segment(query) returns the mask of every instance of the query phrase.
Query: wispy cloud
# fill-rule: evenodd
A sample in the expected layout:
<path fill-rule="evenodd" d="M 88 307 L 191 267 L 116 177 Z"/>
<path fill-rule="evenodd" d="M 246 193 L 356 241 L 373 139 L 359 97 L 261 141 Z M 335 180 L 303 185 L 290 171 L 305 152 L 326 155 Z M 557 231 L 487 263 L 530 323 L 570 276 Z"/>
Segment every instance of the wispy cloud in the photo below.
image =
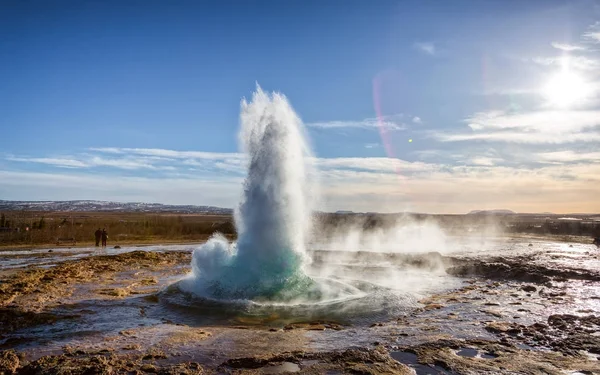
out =
<path fill-rule="evenodd" d="M 591 152 L 579 153 L 572 150 L 565 150 L 563 151 L 547 152 L 539 153 L 535 154 L 535 159 L 545 161 L 564 163 L 581 162 L 600 162 L 600 152 Z"/>
<path fill-rule="evenodd" d="M 411 162 L 396 158 L 380 157 L 349 157 L 347 158 L 327 158 L 315 159 L 315 165 L 324 173 L 335 173 L 351 171 L 367 171 L 379 174 L 418 173 L 427 173 L 437 168 L 432 164 L 420 162 Z"/>
<path fill-rule="evenodd" d="M 212 160 L 230 158 L 243 158 L 243 154 L 239 153 L 201 152 L 203 151 L 181 151 L 164 149 L 148 148 L 123 148 L 105 147 L 103 148 L 90 148 L 91 151 L 96 151 L 105 153 L 120 154 L 131 154 L 147 156 L 151 156 L 171 158 L 187 158 L 208 159 Z"/>
<path fill-rule="evenodd" d="M 600 43 L 600 21 L 599 21 L 589 27 L 588 31 L 585 32 L 582 37 L 585 41 L 596 43 Z"/>
<path fill-rule="evenodd" d="M 87 164 L 79 160 L 64 158 L 49 158 L 45 157 L 41 158 L 34 158 L 20 157 L 8 156 L 6 160 L 18 162 L 22 162 L 39 163 L 48 165 L 52 165 L 57 167 L 70 168 L 84 168 L 88 166 Z"/>
<path fill-rule="evenodd" d="M 148 162 L 144 160 L 124 158 L 125 159 L 109 159 L 95 156 L 89 159 L 88 166 L 101 167 L 112 167 L 121 169 L 132 170 L 142 169 L 159 170 L 175 170 L 175 167 L 171 166 L 161 165 L 155 165 Z"/>
<path fill-rule="evenodd" d="M 434 43 L 432 42 L 417 42 L 415 43 L 414 43 L 413 47 L 422 52 L 429 55 L 435 55 L 437 51 L 436 52 L 436 47 Z"/>
<path fill-rule="evenodd" d="M 331 158 L 314 160 L 318 168 L 325 204 L 319 208 L 331 210 L 344 209 L 368 211 L 392 211 L 415 210 L 427 212 L 460 212 L 490 207 L 504 207 L 518 211 L 600 211 L 600 202 L 597 198 L 597 187 L 600 182 L 600 163 L 584 163 L 568 165 L 552 164 L 534 168 L 497 166 L 493 157 L 483 156 L 471 159 L 468 165 L 415 162 L 390 158 Z M 123 176 L 116 179 L 82 170 L 63 170 L 56 173 L 6 171 L 0 170 L 0 195 L 7 199 L 25 199 L 34 196 L 44 199 L 100 199 L 157 202 L 179 204 L 204 204 L 233 207 L 237 204 L 240 192 L 243 188 L 243 176 L 215 175 L 211 177 L 196 171 L 193 175 L 144 177 L 136 176 Z M 549 160 L 581 158 L 582 155 L 548 153 L 542 156 Z M 597 157 L 593 151 L 586 158 Z"/>
<path fill-rule="evenodd" d="M 381 144 L 377 143 L 368 143 L 364 145 L 365 148 L 370 149 L 377 148 L 381 147 Z"/>
<path fill-rule="evenodd" d="M 483 166 L 493 166 L 502 161 L 503 159 L 499 158 L 483 157 L 474 157 L 469 160 L 470 164 L 474 165 Z"/>
<path fill-rule="evenodd" d="M 377 118 L 368 118 L 358 121 L 339 121 L 317 122 L 305 124 L 306 126 L 314 128 L 329 129 L 356 128 L 359 129 L 374 129 L 383 128 L 387 130 L 405 130 L 406 126 L 402 121 L 404 116 L 400 114 L 396 115 L 384 116 Z"/>
<path fill-rule="evenodd" d="M 536 57 L 529 59 L 524 60 L 526 61 L 530 61 L 536 64 L 544 66 L 562 66 L 567 65 L 571 68 L 576 70 L 589 71 L 594 71 L 600 68 L 600 60 L 584 56 L 554 56 L 552 57 Z"/>
<path fill-rule="evenodd" d="M 556 144 L 578 142 L 596 142 L 600 140 L 600 111 L 535 111 L 523 113 L 508 113 L 504 111 L 491 111 L 477 113 L 464 120 L 472 131 L 451 133 L 447 132 L 437 132 L 429 133 L 436 139 L 443 142 L 451 142 L 477 140 L 504 142 L 537 144 L 550 143 Z"/>
<path fill-rule="evenodd" d="M 59 200 L 92 199 L 126 201 L 158 202 L 176 204 L 184 204 L 213 205 L 224 207 L 233 207 L 239 196 L 242 179 L 222 177 L 218 179 L 212 179 L 200 176 L 184 177 L 159 177 L 155 178 L 134 176 L 119 176 L 119 178 L 108 178 L 104 175 L 85 173 L 59 173 L 4 171 L 0 169 L 0 179 L 3 183 L 0 187 L 0 195 L 5 199 L 30 199 L 34 197 L 43 200 Z"/>
<path fill-rule="evenodd" d="M 412 122 L 416 124 L 421 124 L 422 122 L 421 118 L 417 116 L 415 116 L 412 118 Z"/>
<path fill-rule="evenodd" d="M 243 154 L 235 153 L 218 153 L 187 151 L 181 151 L 161 149 L 113 148 L 90 148 L 89 152 L 65 157 L 39 157 L 9 156 L 4 159 L 12 162 L 41 164 L 61 168 L 96 168 L 101 167 L 132 171 L 141 170 L 167 171 L 175 171 L 185 166 L 197 166 L 226 171 L 240 171 L 245 161 Z"/>
<path fill-rule="evenodd" d="M 575 51 L 582 51 L 586 49 L 585 47 L 566 43 L 552 42 L 552 46 L 557 49 L 568 52 Z"/>
<path fill-rule="evenodd" d="M 505 131 L 503 132 L 450 134 L 441 134 L 443 133 L 434 134 L 434 137 L 440 141 L 445 142 L 473 141 L 508 142 L 519 144 L 560 144 L 582 142 L 600 142 L 600 134 L 592 132 L 583 132 L 564 135 L 555 134 L 533 133 L 529 134 L 515 131 Z"/>
<path fill-rule="evenodd" d="M 573 131 L 578 131 L 600 125 L 600 111 L 534 111 L 522 113 L 513 113 L 497 111 L 479 112 L 464 120 L 472 130 L 491 129 L 520 129 L 531 131 L 562 133 Z"/>

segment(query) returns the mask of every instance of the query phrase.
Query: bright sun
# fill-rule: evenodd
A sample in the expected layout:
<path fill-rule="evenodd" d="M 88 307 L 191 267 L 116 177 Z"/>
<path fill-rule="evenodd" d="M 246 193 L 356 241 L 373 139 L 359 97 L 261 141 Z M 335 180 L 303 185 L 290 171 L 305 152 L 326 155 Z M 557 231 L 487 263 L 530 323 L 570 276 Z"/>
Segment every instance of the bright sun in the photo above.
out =
<path fill-rule="evenodd" d="M 578 75 L 574 73 L 565 65 L 562 70 L 550 78 L 543 90 L 544 95 L 552 105 L 559 107 L 570 107 L 579 103 L 587 98 L 590 94 L 590 89 L 588 84 Z"/>

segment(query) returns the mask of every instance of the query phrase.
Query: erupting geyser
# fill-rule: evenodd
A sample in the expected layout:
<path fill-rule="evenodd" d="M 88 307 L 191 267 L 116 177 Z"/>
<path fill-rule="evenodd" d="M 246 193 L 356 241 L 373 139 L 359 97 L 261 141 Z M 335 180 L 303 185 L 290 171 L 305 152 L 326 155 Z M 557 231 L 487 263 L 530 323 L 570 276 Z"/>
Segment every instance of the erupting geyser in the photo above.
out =
<path fill-rule="evenodd" d="M 283 94 L 274 93 L 270 95 L 257 88 L 250 103 L 242 100 L 240 139 L 241 147 L 248 157 L 248 172 L 244 185 L 243 199 L 235 215 L 235 222 L 238 233 L 238 242 L 230 244 L 223 236 L 216 234 L 205 244 L 193 252 L 192 275 L 180 284 L 183 289 L 202 296 L 224 299 L 260 299 L 284 301 L 323 292 L 302 270 L 306 261 L 305 242 L 310 226 L 311 207 L 307 182 L 310 152 L 304 139 L 302 123 Z"/>

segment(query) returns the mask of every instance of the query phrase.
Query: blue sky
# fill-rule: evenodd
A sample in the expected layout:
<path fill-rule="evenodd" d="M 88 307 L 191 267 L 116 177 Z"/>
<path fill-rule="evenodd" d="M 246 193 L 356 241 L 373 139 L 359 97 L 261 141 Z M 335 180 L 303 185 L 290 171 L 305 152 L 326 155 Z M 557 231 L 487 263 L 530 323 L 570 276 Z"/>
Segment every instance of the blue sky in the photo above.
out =
<path fill-rule="evenodd" d="M 53 1 L 5 1 L 0 3 L 0 200 L 90 199 L 236 206 L 244 173 L 244 157 L 238 153 L 237 135 L 240 98 L 250 96 L 258 82 L 264 90 L 284 92 L 304 122 L 320 168 L 324 207 L 329 210 L 459 212 L 485 208 L 506 208 L 518 211 L 600 212 L 597 190 L 600 169 L 600 1 L 337 1 Z"/>

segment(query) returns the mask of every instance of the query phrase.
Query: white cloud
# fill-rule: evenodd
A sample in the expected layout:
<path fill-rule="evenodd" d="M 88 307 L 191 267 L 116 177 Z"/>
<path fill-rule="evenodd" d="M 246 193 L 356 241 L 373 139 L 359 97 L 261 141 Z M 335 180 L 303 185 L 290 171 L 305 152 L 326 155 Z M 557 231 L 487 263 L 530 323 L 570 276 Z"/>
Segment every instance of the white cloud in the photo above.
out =
<path fill-rule="evenodd" d="M 354 128 L 365 129 L 375 129 L 382 128 L 388 130 L 405 130 L 406 126 L 401 121 L 403 115 L 394 115 L 390 116 L 384 116 L 376 118 L 367 118 L 360 121 L 333 121 L 323 122 L 307 123 L 306 126 L 315 128 L 328 129 Z"/>
<path fill-rule="evenodd" d="M 436 54 L 436 47 L 434 43 L 432 42 L 417 42 L 413 44 L 415 48 L 424 53 L 432 56 Z"/>
<path fill-rule="evenodd" d="M 573 51 L 581 51 L 586 49 L 585 47 L 566 43 L 552 42 L 552 46 L 557 49 L 568 52 Z"/>
<path fill-rule="evenodd" d="M 600 111 L 536 111 L 521 113 L 508 113 L 504 111 L 490 111 L 475 114 L 465 120 L 473 132 L 463 132 L 453 133 L 435 132 L 429 133 L 436 139 L 443 142 L 469 141 L 476 140 L 506 142 L 526 144 L 539 144 L 550 143 L 554 144 L 580 142 L 595 142 L 600 141 Z"/>
<path fill-rule="evenodd" d="M 417 124 L 421 124 L 422 122 L 421 118 L 417 116 L 414 116 L 412 120 L 412 122 Z"/>
<path fill-rule="evenodd" d="M 116 159 L 108 159 L 96 156 L 81 155 L 79 156 L 72 156 L 68 158 L 56 158 L 44 157 L 40 158 L 34 157 L 8 157 L 5 159 L 14 162 L 35 163 L 49 165 L 61 168 L 83 168 L 102 167 L 104 166 L 130 170 L 144 169 L 163 170 L 174 170 L 175 168 L 171 166 L 157 166 L 147 162 L 150 160 L 145 158 L 137 159 L 126 158 Z"/>
<path fill-rule="evenodd" d="M 534 169 L 491 166 L 458 166 L 452 167 L 439 164 L 429 164 L 426 173 L 414 175 L 398 173 L 379 173 L 374 171 L 346 170 L 338 169 L 322 172 L 323 192 L 326 197 L 325 201 L 335 201 L 334 209 L 347 209 L 367 211 L 400 211 L 410 209 L 425 212 L 464 212 L 472 209 L 502 207 L 524 212 L 546 211 L 567 212 L 579 211 L 592 212 L 600 210 L 600 202 L 596 197 L 596 184 L 600 182 L 600 165 L 553 166 Z M 411 163 L 400 161 L 402 165 Z M 540 186 L 546 187 L 540 190 Z"/>
<path fill-rule="evenodd" d="M 180 151 L 164 149 L 148 148 L 121 148 L 108 147 L 104 148 L 89 148 L 93 151 L 116 154 L 130 154 L 171 158 L 177 158 L 208 159 L 210 160 L 230 158 L 244 158 L 243 154 L 239 153 L 225 153 L 213 152 L 191 151 Z"/>
<path fill-rule="evenodd" d="M 530 61 L 536 64 L 544 66 L 551 66 L 555 65 L 560 66 L 568 65 L 572 69 L 584 71 L 594 71 L 600 68 L 600 60 L 584 56 L 557 56 L 553 57 L 536 57 L 529 59 L 524 60 L 526 61 Z"/>
<path fill-rule="evenodd" d="M 548 152 L 539 153 L 535 154 L 535 159 L 538 160 L 553 162 L 569 163 L 572 162 L 600 162 L 600 152 L 596 152 L 578 153 L 571 150 L 566 150 L 562 151 Z"/>
<path fill-rule="evenodd" d="M 529 131 L 540 131 L 556 133 L 561 133 L 586 129 L 600 125 L 600 111 L 536 111 L 521 113 L 512 113 L 497 111 L 479 112 L 464 120 L 472 130 L 489 129 L 523 129 Z"/>
<path fill-rule="evenodd" d="M 35 158 L 17 157 L 13 157 L 11 156 L 6 158 L 6 160 L 20 162 L 25 162 L 38 163 L 56 166 L 56 167 L 73 168 L 84 168 L 88 166 L 87 164 L 79 160 L 63 158 Z"/>
<path fill-rule="evenodd" d="M 439 165 L 417 161 L 413 162 L 406 161 L 401 159 L 384 157 L 349 157 L 347 158 L 326 158 L 314 160 L 315 165 L 323 176 L 328 176 L 328 178 L 353 176 L 358 174 L 362 176 L 369 173 L 369 176 L 380 176 L 386 174 L 400 176 L 398 177 L 421 175 L 426 174 L 439 169 Z"/>
<path fill-rule="evenodd" d="M 381 146 L 379 143 L 368 143 L 364 145 L 365 148 L 370 149 L 382 147 Z"/>
<path fill-rule="evenodd" d="M 600 133 L 594 132 L 581 132 L 562 135 L 555 133 L 529 133 L 517 131 L 497 131 L 499 132 L 475 133 L 464 133 L 452 134 L 434 133 L 434 138 L 442 142 L 474 141 L 477 140 L 485 141 L 508 142 L 520 144 L 559 144 L 581 142 L 600 142 Z"/>
<path fill-rule="evenodd" d="M 0 194 L 5 199 L 31 199 L 35 197 L 39 200 L 66 200 L 89 199 L 125 201 L 158 202 L 172 204 L 185 204 L 214 205 L 224 207 L 232 207 L 236 204 L 242 184 L 242 178 L 221 178 L 217 180 L 197 177 L 191 178 L 154 178 L 123 176 L 116 178 L 95 174 L 85 174 L 45 173 L 4 171 L 0 170 L 0 180 L 4 181 L 0 189 Z"/>
<path fill-rule="evenodd" d="M 122 159 L 108 159 L 100 157 L 94 156 L 88 161 L 88 166 L 101 167 L 112 167 L 121 169 L 132 170 L 142 169 L 159 170 L 175 170 L 174 166 L 159 166 L 151 164 L 143 160 L 126 158 Z"/>
<path fill-rule="evenodd" d="M 473 165 L 457 166 L 409 161 L 389 158 L 335 158 L 315 160 L 324 197 L 322 209 L 332 210 L 345 209 L 368 211 L 401 211 L 409 209 L 425 212 L 453 213 L 491 207 L 499 207 L 522 211 L 554 211 L 558 212 L 581 211 L 600 211 L 600 202 L 597 198 L 597 187 L 600 182 L 600 164 L 551 165 L 533 168 L 493 166 L 493 157 L 482 156 L 471 160 Z M 121 176 L 117 178 L 97 174 L 72 172 L 44 173 L 0 171 L 0 196 L 6 199 L 28 199 L 32 196 L 42 199 L 98 199 L 155 202 L 178 204 L 200 204 L 233 207 L 238 204 L 239 195 L 243 187 L 243 177 L 227 177 L 223 175 L 208 177 L 200 172 L 176 177 L 141 177 Z M 545 157 L 568 159 L 573 156 L 554 154 Z"/>
<path fill-rule="evenodd" d="M 599 21 L 589 27 L 588 31 L 583 34 L 583 39 L 587 41 L 596 43 L 600 43 L 600 21 Z"/>
<path fill-rule="evenodd" d="M 502 161 L 503 160 L 499 158 L 483 157 L 474 157 L 470 159 L 470 164 L 484 166 L 492 166 L 498 164 L 496 163 Z"/>
<path fill-rule="evenodd" d="M 202 167 L 207 170 L 242 173 L 246 162 L 245 156 L 240 153 L 216 153 L 196 151 L 181 151 L 162 149 L 122 148 L 106 147 L 108 148 L 90 148 L 91 153 L 85 153 L 64 158 L 38 157 L 23 157 L 9 156 L 4 159 L 15 162 L 37 163 L 65 168 L 88 168 L 106 167 L 132 171 L 140 170 L 171 171 L 183 170 L 185 166 Z"/>

